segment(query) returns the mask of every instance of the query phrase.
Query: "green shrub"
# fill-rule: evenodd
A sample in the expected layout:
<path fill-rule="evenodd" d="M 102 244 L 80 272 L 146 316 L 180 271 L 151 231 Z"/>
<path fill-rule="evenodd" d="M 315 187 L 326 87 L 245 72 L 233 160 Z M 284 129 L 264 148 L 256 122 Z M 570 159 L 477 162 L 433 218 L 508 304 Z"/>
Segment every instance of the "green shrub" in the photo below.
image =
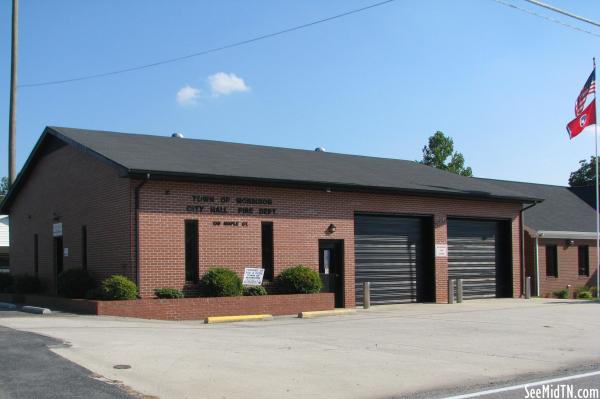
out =
<path fill-rule="evenodd" d="M 137 295 L 137 286 L 130 280 L 124 276 L 120 275 L 114 275 L 103 280 L 100 286 L 100 292 L 102 299 L 113 300 L 127 300 L 136 299 Z"/>
<path fill-rule="evenodd" d="M 277 283 L 283 292 L 288 293 L 294 293 L 307 294 L 320 292 L 322 286 L 322 282 L 318 273 L 315 271 L 303 265 L 300 265 L 286 269 L 282 272 L 277 279 Z"/>
<path fill-rule="evenodd" d="M 59 295 L 69 298 L 84 298 L 86 292 L 96 286 L 96 282 L 86 270 L 82 269 L 70 269 L 62 272 L 58 277 L 58 291 Z"/>
<path fill-rule="evenodd" d="M 260 296 L 267 295 L 267 293 L 266 289 L 262 286 L 248 286 L 243 288 L 243 295 L 246 296 Z"/>
<path fill-rule="evenodd" d="M 556 298 L 563 299 L 568 299 L 569 295 L 569 291 L 567 289 L 563 289 L 558 291 L 553 292 L 553 294 Z"/>
<path fill-rule="evenodd" d="M 242 281 L 236 273 L 228 269 L 218 267 L 210 269 L 206 274 L 204 274 L 200 281 L 200 286 L 204 296 L 214 297 L 239 296 L 242 294 Z"/>
<path fill-rule="evenodd" d="M 172 299 L 183 298 L 184 294 L 179 290 L 174 288 L 158 288 L 154 290 L 155 297 L 159 298 L 168 299 Z"/>
<path fill-rule="evenodd" d="M 39 278 L 25 274 L 21 275 L 15 276 L 15 288 L 17 293 L 22 294 L 32 294 L 39 293 L 42 288 Z"/>
<path fill-rule="evenodd" d="M 577 293 L 577 298 L 580 299 L 584 299 L 588 300 L 593 299 L 592 293 L 589 291 L 582 290 Z"/>
<path fill-rule="evenodd" d="M 7 273 L 0 273 L 0 292 L 8 292 L 11 287 L 12 287 L 14 280 L 13 276 L 11 274 Z"/>

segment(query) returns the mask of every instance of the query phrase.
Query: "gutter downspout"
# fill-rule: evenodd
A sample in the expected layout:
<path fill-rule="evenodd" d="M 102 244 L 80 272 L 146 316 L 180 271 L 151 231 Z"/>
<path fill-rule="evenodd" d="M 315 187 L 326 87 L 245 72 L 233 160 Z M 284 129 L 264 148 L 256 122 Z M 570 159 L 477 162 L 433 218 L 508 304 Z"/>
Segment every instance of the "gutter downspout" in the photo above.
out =
<path fill-rule="evenodd" d="M 538 255 L 539 241 L 539 237 L 536 236 L 535 241 L 535 263 L 536 283 L 536 296 L 540 296 L 540 279 L 539 266 Z"/>
<path fill-rule="evenodd" d="M 521 296 L 524 297 L 526 280 L 525 271 L 525 241 L 524 232 L 525 234 L 524 227 L 524 211 L 525 211 L 537 205 L 539 202 L 534 202 L 528 206 L 521 209 L 520 212 L 520 221 L 521 255 L 521 260 L 520 264 L 521 268 Z M 537 261 L 537 255 L 536 257 L 536 263 Z M 536 279 L 536 285 L 538 280 Z M 536 250 L 537 252 L 537 245 Z"/>
<path fill-rule="evenodd" d="M 135 223 L 134 235 L 135 251 L 135 268 L 134 272 L 136 281 L 135 281 L 139 290 L 140 282 L 140 270 L 139 249 L 140 245 L 139 240 L 139 218 L 140 196 L 140 191 L 143 186 L 150 180 L 150 175 L 148 172 L 146 175 L 146 179 L 136 186 L 134 192 L 134 201 Z"/>

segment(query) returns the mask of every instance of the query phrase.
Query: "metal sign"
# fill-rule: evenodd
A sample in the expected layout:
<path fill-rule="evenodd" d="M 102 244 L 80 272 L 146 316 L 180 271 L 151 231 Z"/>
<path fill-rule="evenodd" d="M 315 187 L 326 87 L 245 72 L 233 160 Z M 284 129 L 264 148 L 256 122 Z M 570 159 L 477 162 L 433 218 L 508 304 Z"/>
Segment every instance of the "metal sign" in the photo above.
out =
<path fill-rule="evenodd" d="M 53 233 L 53 237 L 61 237 L 63 234 L 63 227 L 62 223 L 55 223 L 51 226 L 53 227 L 52 231 Z"/>
<path fill-rule="evenodd" d="M 435 247 L 435 256 L 438 257 L 447 257 L 448 255 L 448 245 L 446 244 L 436 244 Z"/>
<path fill-rule="evenodd" d="M 243 285 L 248 286 L 257 286 L 262 284 L 264 273 L 264 268 L 245 268 L 243 281 Z"/>

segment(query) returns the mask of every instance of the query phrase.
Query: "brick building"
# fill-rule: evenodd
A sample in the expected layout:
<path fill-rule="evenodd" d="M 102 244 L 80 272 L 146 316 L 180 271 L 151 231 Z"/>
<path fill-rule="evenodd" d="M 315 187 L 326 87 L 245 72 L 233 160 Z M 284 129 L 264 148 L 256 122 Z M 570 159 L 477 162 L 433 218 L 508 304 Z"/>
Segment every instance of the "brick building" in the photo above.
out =
<path fill-rule="evenodd" d="M 560 290 L 569 288 L 573 296 L 579 287 L 592 287 L 596 285 L 597 252 L 596 247 L 596 213 L 591 205 L 595 202 L 595 193 L 582 197 L 580 188 L 538 184 L 492 180 L 486 180 L 503 188 L 515 190 L 529 196 L 545 199 L 544 201 L 523 211 L 525 275 L 531 277 L 533 294 L 547 297 Z M 586 188 L 585 193 L 591 191 Z M 593 194 L 594 199 L 590 199 Z"/>
<path fill-rule="evenodd" d="M 142 297 L 151 297 L 156 287 L 172 287 L 194 291 L 196 281 L 209 267 L 224 266 L 242 274 L 245 267 L 264 267 L 266 280 L 271 280 L 286 268 L 300 263 L 319 271 L 328 291 L 335 292 L 337 306 L 351 307 L 362 302 L 362 282 L 371 281 L 373 304 L 412 302 L 447 301 L 448 278 L 464 278 L 466 297 L 519 297 L 521 293 L 521 240 L 520 215 L 524 204 L 536 203 L 540 198 L 481 179 L 463 177 L 409 161 L 191 139 L 49 127 L 43 133 L 0 209 L 11 216 L 11 272 L 39 275 L 49 293 L 56 289 L 56 276 L 67 268 L 86 268 L 99 279 L 112 274 L 124 274 L 136 282 Z"/>

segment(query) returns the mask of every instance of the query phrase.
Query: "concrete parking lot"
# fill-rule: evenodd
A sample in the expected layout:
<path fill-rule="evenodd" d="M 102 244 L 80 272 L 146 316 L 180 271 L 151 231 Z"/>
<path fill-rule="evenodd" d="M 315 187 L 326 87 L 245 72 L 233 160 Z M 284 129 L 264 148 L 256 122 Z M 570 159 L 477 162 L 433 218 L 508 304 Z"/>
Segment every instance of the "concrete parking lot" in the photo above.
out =
<path fill-rule="evenodd" d="M 119 380 L 139 392 L 164 398 L 237 398 L 251 396 L 265 398 L 288 397 L 369 398 L 446 396 L 510 381 L 522 381 L 597 367 L 600 360 L 600 342 L 597 337 L 600 326 L 600 303 L 535 299 L 529 300 L 496 299 L 471 301 L 454 305 L 417 304 L 380 307 L 358 312 L 354 315 L 313 319 L 277 318 L 273 321 L 204 326 L 201 322 L 173 322 L 87 316 L 22 317 L 0 318 L 0 325 L 69 341 L 71 345 L 52 349 L 58 354 L 112 380 Z M 131 365 L 130 369 L 114 369 L 117 364 Z"/>

